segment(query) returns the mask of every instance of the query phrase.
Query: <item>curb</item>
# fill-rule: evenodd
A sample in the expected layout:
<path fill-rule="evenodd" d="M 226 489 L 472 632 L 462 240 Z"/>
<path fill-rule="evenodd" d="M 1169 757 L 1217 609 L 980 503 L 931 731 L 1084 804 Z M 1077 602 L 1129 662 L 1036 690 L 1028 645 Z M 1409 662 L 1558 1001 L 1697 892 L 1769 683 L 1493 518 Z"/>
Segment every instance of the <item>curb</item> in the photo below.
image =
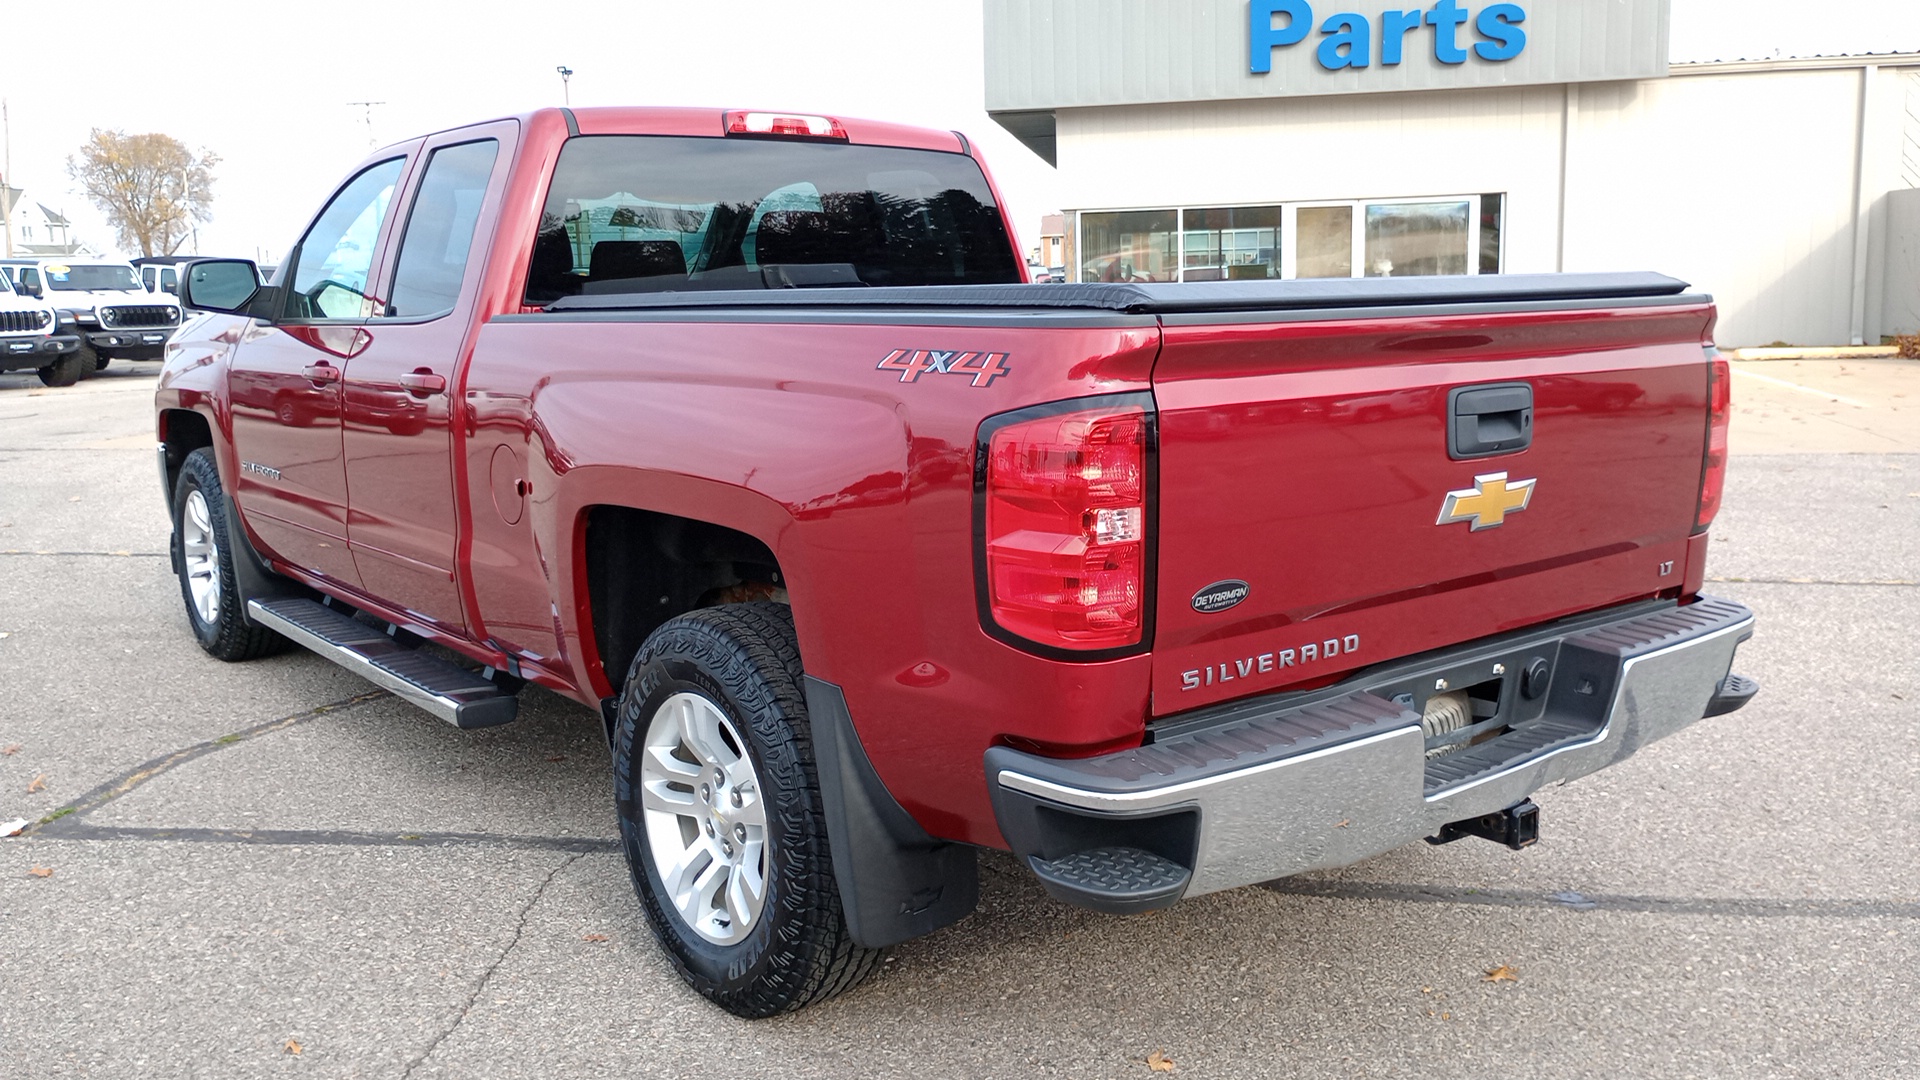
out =
<path fill-rule="evenodd" d="M 1898 346 L 1884 346 L 1814 347 L 1807 348 L 1781 347 L 1742 348 L 1727 351 L 1726 355 L 1736 361 L 1826 360 L 1833 359 L 1899 358 Z"/>

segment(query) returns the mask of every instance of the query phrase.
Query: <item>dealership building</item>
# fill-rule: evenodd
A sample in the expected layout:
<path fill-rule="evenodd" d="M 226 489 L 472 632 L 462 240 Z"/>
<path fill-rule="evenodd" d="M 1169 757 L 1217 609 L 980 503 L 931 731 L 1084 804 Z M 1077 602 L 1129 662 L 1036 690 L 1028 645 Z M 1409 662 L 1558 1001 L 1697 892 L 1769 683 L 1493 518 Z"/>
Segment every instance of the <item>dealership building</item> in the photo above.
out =
<path fill-rule="evenodd" d="M 1652 269 L 1683 278 L 1719 299 L 1723 346 L 1877 344 L 1886 335 L 1920 332 L 1920 53 L 1669 64 L 1669 0 L 1521 0 L 1511 3 L 1440 0 L 1424 8 L 1392 8 L 1371 0 L 986 0 L 986 104 L 995 119 L 1058 169 L 1065 198 L 1063 261 L 1069 281 L 1188 281 Z"/>

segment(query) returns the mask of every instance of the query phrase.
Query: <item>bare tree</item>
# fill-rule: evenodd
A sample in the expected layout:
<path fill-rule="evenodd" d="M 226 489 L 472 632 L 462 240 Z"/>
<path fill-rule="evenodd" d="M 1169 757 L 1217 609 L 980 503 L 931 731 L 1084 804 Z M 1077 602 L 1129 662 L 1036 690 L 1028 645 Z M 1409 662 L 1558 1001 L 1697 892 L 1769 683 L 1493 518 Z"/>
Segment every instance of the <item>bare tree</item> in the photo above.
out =
<path fill-rule="evenodd" d="M 138 248 L 143 256 L 175 254 L 196 223 L 211 220 L 213 169 L 220 161 L 217 155 L 203 149 L 197 156 L 172 136 L 156 133 L 129 135 L 122 132 L 93 129 L 77 155 L 68 159 L 68 172 L 116 229 L 122 249 Z"/>

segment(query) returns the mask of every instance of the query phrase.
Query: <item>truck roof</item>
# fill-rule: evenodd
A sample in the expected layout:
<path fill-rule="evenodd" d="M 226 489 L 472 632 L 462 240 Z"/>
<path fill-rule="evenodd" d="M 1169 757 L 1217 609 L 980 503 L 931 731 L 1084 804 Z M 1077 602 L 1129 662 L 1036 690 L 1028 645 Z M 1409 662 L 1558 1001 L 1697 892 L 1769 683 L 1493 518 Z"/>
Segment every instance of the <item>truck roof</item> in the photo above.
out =
<path fill-rule="evenodd" d="M 853 145 L 887 146 L 968 154 L 972 148 L 966 138 L 957 132 L 802 110 L 789 110 L 616 106 L 584 108 L 549 108 L 509 117 L 498 117 L 401 140 L 381 150 L 380 155 L 424 137 L 514 118 L 528 125 L 547 117 L 563 120 L 570 135 L 594 136 L 626 135 L 725 137 L 728 114 L 747 112 L 796 117 L 824 116 L 838 122 Z"/>

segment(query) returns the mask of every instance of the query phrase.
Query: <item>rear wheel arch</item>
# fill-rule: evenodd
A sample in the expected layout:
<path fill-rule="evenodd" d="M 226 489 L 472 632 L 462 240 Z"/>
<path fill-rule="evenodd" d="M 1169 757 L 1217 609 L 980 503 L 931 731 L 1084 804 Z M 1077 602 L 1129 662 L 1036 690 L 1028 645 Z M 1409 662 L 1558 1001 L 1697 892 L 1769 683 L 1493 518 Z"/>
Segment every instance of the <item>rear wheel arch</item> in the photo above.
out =
<path fill-rule="evenodd" d="M 676 616 L 711 607 L 768 600 L 790 605 L 787 570 L 766 540 L 737 528 L 698 518 L 616 504 L 597 504 L 584 507 L 579 518 L 577 556 L 583 580 L 587 619 L 583 628 L 607 682 L 616 692 L 640 647 L 654 630 Z"/>

